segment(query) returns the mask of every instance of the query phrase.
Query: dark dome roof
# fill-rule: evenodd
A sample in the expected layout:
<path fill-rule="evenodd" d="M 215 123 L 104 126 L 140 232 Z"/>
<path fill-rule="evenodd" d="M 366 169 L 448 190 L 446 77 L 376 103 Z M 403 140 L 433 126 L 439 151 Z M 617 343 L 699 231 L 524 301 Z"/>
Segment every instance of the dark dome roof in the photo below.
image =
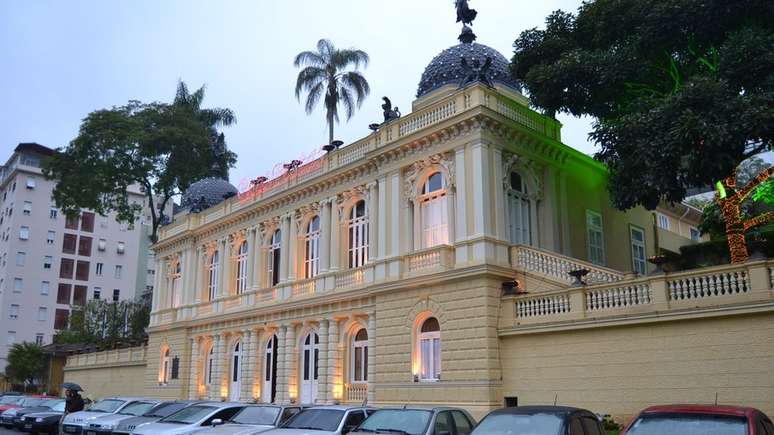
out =
<path fill-rule="evenodd" d="M 417 91 L 418 98 L 446 84 L 458 84 L 467 74 L 461 63 L 461 56 L 465 58 L 469 66 L 475 58 L 483 65 L 486 60 L 487 56 L 492 58 L 492 64 L 486 75 L 492 83 L 498 83 L 506 85 L 520 91 L 520 85 L 509 76 L 509 63 L 505 57 L 496 50 L 483 44 L 471 43 L 462 43 L 444 50 L 432 60 L 423 73 Z"/>
<path fill-rule="evenodd" d="M 224 179 L 215 177 L 210 177 L 195 182 L 183 193 L 181 201 L 181 207 L 202 210 L 218 204 L 227 198 L 236 195 L 238 192 L 237 188 Z"/>

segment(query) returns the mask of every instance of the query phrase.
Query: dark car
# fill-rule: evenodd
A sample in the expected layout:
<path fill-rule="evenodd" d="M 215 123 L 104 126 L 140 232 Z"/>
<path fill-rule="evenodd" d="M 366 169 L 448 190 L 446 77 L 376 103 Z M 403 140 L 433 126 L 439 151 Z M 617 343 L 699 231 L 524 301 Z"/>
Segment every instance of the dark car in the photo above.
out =
<path fill-rule="evenodd" d="M 7 428 L 21 428 L 21 417 L 29 413 L 50 411 L 57 403 L 64 403 L 64 399 L 58 399 L 46 397 L 25 397 L 19 404 L 19 408 L 12 408 L 5 411 L 0 414 L 0 425 L 1 425 Z"/>
<path fill-rule="evenodd" d="M 20 421 L 20 430 L 26 432 L 35 434 L 36 433 L 57 434 L 58 432 L 60 419 L 64 412 L 64 402 L 60 405 L 58 405 L 47 411 L 43 412 L 29 413 L 23 416 Z"/>
<path fill-rule="evenodd" d="M 767 435 L 774 434 L 774 426 L 769 418 L 762 412 L 756 408 L 733 406 L 703 405 L 664 405 L 650 407 L 644 410 L 630 422 L 623 433 L 627 435 L 670 435 L 674 434 L 687 435 Z"/>
<path fill-rule="evenodd" d="M 604 435 L 605 433 L 597 416 L 588 410 L 578 408 L 561 406 L 521 406 L 496 410 L 485 416 L 473 430 L 472 435 L 495 435 L 518 434 L 543 435 Z"/>

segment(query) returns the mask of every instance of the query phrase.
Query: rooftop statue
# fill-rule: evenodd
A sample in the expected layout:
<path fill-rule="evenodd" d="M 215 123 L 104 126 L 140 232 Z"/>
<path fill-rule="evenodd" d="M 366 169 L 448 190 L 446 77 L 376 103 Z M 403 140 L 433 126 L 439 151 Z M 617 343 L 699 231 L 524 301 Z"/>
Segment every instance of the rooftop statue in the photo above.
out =
<path fill-rule="evenodd" d="M 465 25 L 472 25 L 472 21 L 476 18 L 477 11 L 468 7 L 468 0 L 455 0 L 455 5 L 457 12 L 457 17 L 456 22 L 461 22 Z"/>
<path fill-rule="evenodd" d="M 473 58 L 469 65 L 468 61 L 463 57 L 460 58 L 460 62 L 465 74 L 459 86 L 461 88 L 469 83 L 476 82 L 480 82 L 490 87 L 494 87 L 492 82 L 487 75 L 492 65 L 492 57 L 487 56 L 483 66 L 478 58 Z"/>
<path fill-rule="evenodd" d="M 397 106 L 393 110 L 391 102 L 387 96 L 383 97 L 384 103 L 382 106 L 384 118 L 384 123 L 391 121 L 391 120 L 399 118 L 401 114 Z"/>

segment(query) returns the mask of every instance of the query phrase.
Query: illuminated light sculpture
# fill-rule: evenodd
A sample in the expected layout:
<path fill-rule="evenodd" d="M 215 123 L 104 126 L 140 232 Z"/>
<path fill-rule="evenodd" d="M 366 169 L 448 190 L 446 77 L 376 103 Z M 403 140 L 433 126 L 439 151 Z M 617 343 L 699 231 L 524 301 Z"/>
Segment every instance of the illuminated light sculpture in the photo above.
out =
<path fill-rule="evenodd" d="M 771 167 L 759 174 L 742 188 L 737 191 L 736 186 L 736 175 L 735 171 L 728 177 L 716 183 L 717 191 L 715 197 L 725 221 L 731 264 L 745 263 L 749 256 L 745 237 L 745 233 L 751 229 L 774 220 L 774 212 L 766 212 L 746 220 L 741 212 L 741 204 L 751 195 L 754 201 L 762 201 L 768 203 L 774 203 L 774 187 L 769 179 L 774 173 L 774 167 Z"/>

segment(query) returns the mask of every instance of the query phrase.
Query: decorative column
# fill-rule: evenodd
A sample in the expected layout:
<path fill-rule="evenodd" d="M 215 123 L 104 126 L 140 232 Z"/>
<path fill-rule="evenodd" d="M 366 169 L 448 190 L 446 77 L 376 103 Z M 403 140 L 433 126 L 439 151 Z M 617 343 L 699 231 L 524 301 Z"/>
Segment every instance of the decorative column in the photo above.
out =
<path fill-rule="evenodd" d="M 191 338 L 191 351 L 189 365 L 189 385 L 188 400 L 194 400 L 199 398 L 199 378 L 200 376 L 198 371 L 199 363 L 199 337 Z"/>
<path fill-rule="evenodd" d="M 224 240 L 224 254 L 222 258 L 223 264 L 223 284 L 222 295 L 229 296 L 236 293 L 234 286 L 235 281 L 234 274 L 232 270 L 235 263 L 234 258 L 239 247 L 234 244 L 239 242 L 227 236 Z"/>
<path fill-rule="evenodd" d="M 165 277 L 165 272 L 164 263 L 163 259 L 157 257 L 154 265 L 155 269 L 154 280 L 154 287 L 152 295 L 152 311 L 154 312 L 162 309 L 161 302 L 161 298 L 160 294 L 162 290 L 162 281 Z"/>
<path fill-rule="evenodd" d="M 569 211 L 568 207 L 566 171 L 561 171 L 559 179 L 560 206 L 561 228 L 561 253 L 564 255 L 571 256 L 570 236 Z"/>
<path fill-rule="evenodd" d="M 377 230 L 381 223 L 378 218 L 378 203 L 379 187 L 376 181 L 367 184 L 367 197 L 368 219 L 368 253 L 369 261 L 378 256 L 378 252 L 379 243 L 377 234 Z"/>
<path fill-rule="evenodd" d="M 377 229 L 377 248 L 374 252 L 374 257 L 380 259 L 385 258 L 387 254 L 387 199 L 386 195 L 387 191 L 387 177 L 383 175 L 378 181 L 379 188 L 378 188 L 376 229 Z"/>
<path fill-rule="evenodd" d="M 256 227 L 252 227 L 247 230 L 247 234 L 246 234 L 248 246 L 247 267 L 247 289 L 249 290 L 255 287 L 254 275 L 256 250 L 257 229 Z"/>
<path fill-rule="evenodd" d="M 341 255 L 339 246 L 340 244 L 340 211 L 336 197 L 331 197 L 329 200 L 331 204 L 331 221 L 330 226 L 331 230 L 330 255 L 330 270 L 335 271 L 339 270 L 340 258 Z"/>
<path fill-rule="evenodd" d="M 265 273 L 266 275 L 266 250 L 264 241 L 264 237 L 270 237 L 270 235 L 263 233 L 260 229 L 256 229 L 254 236 L 254 251 L 255 249 L 252 279 L 252 285 L 257 288 L 263 288 L 266 284 Z"/>
<path fill-rule="evenodd" d="M 226 287 L 227 283 L 226 279 L 229 260 L 228 242 L 225 238 L 218 241 L 219 258 L 218 271 L 218 287 L 216 293 L 217 297 L 221 297 L 228 294 L 228 291 Z"/>
<path fill-rule="evenodd" d="M 320 201 L 321 215 L 321 221 L 320 260 L 320 272 L 322 273 L 326 272 L 330 269 L 331 251 L 330 247 L 332 230 L 331 225 L 331 201 L 328 199 Z"/>
<path fill-rule="evenodd" d="M 289 215 L 282 216 L 281 243 L 281 248 L 280 273 L 279 282 L 284 283 L 288 281 L 289 265 L 291 258 L 289 255 L 290 239 L 291 239 L 290 232 L 291 224 Z"/>
<path fill-rule="evenodd" d="M 222 375 L 222 363 L 224 339 L 220 333 L 213 336 L 213 346 L 214 350 L 213 355 L 213 359 L 210 388 L 209 394 L 210 400 L 220 401 L 221 397 Z"/>
<path fill-rule="evenodd" d="M 299 242 L 299 233 L 298 229 L 299 223 L 295 212 L 290 215 L 290 233 L 289 242 L 288 281 L 295 281 L 299 276 L 299 270 L 298 266 L 299 262 L 299 256 L 298 252 Z"/>
<path fill-rule="evenodd" d="M 376 329 L 376 323 L 375 312 L 368 313 L 367 332 L 368 337 L 367 340 L 368 353 L 367 368 L 367 403 L 371 405 L 374 401 L 375 395 L 375 363 L 376 351 L 375 347 Z"/>
<path fill-rule="evenodd" d="M 455 212 L 456 210 L 455 223 L 455 242 L 460 242 L 467 239 L 467 208 L 468 210 L 467 197 L 465 167 L 465 145 L 455 148 L 455 165 L 456 203 Z M 501 209 L 495 207 L 495 213 L 499 213 Z"/>
<path fill-rule="evenodd" d="M 288 395 L 288 400 L 295 399 L 295 403 L 299 403 L 300 398 L 299 395 L 297 370 L 298 366 L 297 360 L 298 356 L 298 350 L 296 346 L 295 324 L 290 324 L 287 329 L 286 340 L 286 350 L 287 354 L 286 363 L 286 380 Z"/>
<path fill-rule="evenodd" d="M 494 175 L 494 184 L 493 188 L 494 202 L 494 232 L 497 239 L 505 241 L 509 241 L 510 237 L 506 230 L 505 209 L 504 201 L 505 197 L 504 185 L 503 184 L 506 177 L 503 173 L 503 163 L 502 150 L 496 146 L 492 146 L 493 166 L 492 171 Z M 508 179 L 510 177 L 508 173 Z"/>
<path fill-rule="evenodd" d="M 243 348 L 241 366 L 241 385 L 240 398 L 244 401 L 252 399 L 252 388 L 251 363 L 253 359 L 253 350 L 252 346 L 253 338 L 253 331 L 250 329 L 242 330 L 242 344 Z"/>
<path fill-rule="evenodd" d="M 332 318 L 328 323 L 327 355 L 325 355 L 326 374 L 325 383 L 327 386 L 325 399 L 326 403 L 333 403 L 336 399 L 334 396 L 336 378 L 335 374 L 336 356 L 336 352 L 338 337 L 338 321 Z"/>
<path fill-rule="evenodd" d="M 279 327 L 277 348 L 274 352 L 278 352 L 277 357 L 276 390 L 276 401 L 279 403 L 289 403 L 287 368 L 286 362 L 288 356 L 287 341 L 287 335 L 288 325 L 284 324 Z"/>
<path fill-rule="evenodd" d="M 191 268 L 189 272 L 192 276 L 192 287 L 190 290 L 190 303 L 197 304 L 201 302 L 202 286 L 202 280 L 203 274 L 202 270 L 203 262 L 203 256 L 201 247 L 195 247 L 195 253 Z"/>
<path fill-rule="evenodd" d="M 389 239 L 389 251 L 386 251 L 389 256 L 397 256 L 400 252 L 400 237 L 401 233 L 400 228 L 401 197 L 400 180 L 400 172 L 396 171 L 391 174 L 390 179 L 390 198 L 389 202 L 390 218 L 390 224 L 387 236 Z"/>
<path fill-rule="evenodd" d="M 328 384 L 328 367 L 327 363 L 328 347 L 328 334 L 329 322 L 326 318 L 319 321 L 319 354 L 320 356 L 318 362 L 318 380 L 320 381 L 318 389 L 318 397 L 320 397 L 323 404 L 328 404 L 328 391 L 332 390 L 332 385 Z"/>
<path fill-rule="evenodd" d="M 472 154 L 473 183 L 472 190 L 473 203 L 471 208 L 473 211 L 473 236 L 476 237 L 491 235 L 490 224 L 491 207 L 489 193 L 487 187 L 490 175 L 488 153 L 488 146 L 480 141 L 475 143 L 471 146 Z"/>

